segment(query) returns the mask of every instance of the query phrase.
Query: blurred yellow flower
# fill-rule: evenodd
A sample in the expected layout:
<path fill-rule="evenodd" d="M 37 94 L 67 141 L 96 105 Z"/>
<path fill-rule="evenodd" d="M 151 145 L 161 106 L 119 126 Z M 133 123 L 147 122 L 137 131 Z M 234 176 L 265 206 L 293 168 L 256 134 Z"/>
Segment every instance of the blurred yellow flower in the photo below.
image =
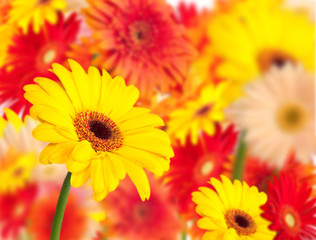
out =
<path fill-rule="evenodd" d="M 31 180 L 32 172 L 36 164 L 36 155 L 33 153 L 24 154 L 22 153 L 18 153 L 13 147 L 9 149 L 4 153 L 1 153 L 0 158 L 0 192 L 3 193 L 14 192 L 20 188 L 24 187 L 27 182 Z"/>
<path fill-rule="evenodd" d="M 254 1 L 250 0 L 241 1 L 235 0 L 231 6 L 223 11 L 217 10 L 209 24 L 209 36 L 212 41 L 212 48 L 215 54 L 222 58 L 223 62 L 217 69 L 217 74 L 221 77 L 234 80 L 238 88 L 253 80 L 265 72 L 273 65 L 281 67 L 287 61 L 294 63 L 302 63 L 307 70 L 314 70 L 315 66 L 314 58 L 315 48 L 315 24 L 310 20 L 306 14 L 298 13 L 294 11 L 284 9 L 279 1 L 271 0 L 258 0 Z"/>
<path fill-rule="evenodd" d="M 200 96 L 196 97 L 197 98 L 186 102 L 183 107 L 175 110 L 170 114 L 170 120 L 167 125 L 167 132 L 172 139 L 176 139 L 180 140 L 181 144 L 184 145 L 186 141 L 188 135 L 190 135 L 191 143 L 196 144 L 200 133 L 203 129 L 208 135 L 213 135 L 215 131 L 215 127 L 214 123 L 224 120 L 224 115 L 223 110 L 231 101 L 230 96 L 227 95 L 227 90 L 231 84 L 228 82 L 222 82 L 217 85 L 209 84 L 203 88 L 201 90 Z"/>
<path fill-rule="evenodd" d="M 91 185 L 94 191 L 94 198 L 101 201 L 111 191 L 116 189 L 120 181 L 127 173 L 136 186 L 142 200 L 148 199 L 150 195 L 150 188 L 144 168 L 158 175 L 169 169 L 169 158 L 173 156 L 173 151 L 170 145 L 170 141 L 166 133 L 154 127 L 164 126 L 162 119 L 143 108 L 133 107 L 139 96 L 139 92 L 135 86 L 126 86 L 123 78 L 119 77 L 113 79 L 104 69 L 101 76 L 99 70 L 94 67 L 90 67 L 87 74 L 76 61 L 68 60 L 72 73 L 59 64 L 53 64 L 53 71 L 61 81 L 61 85 L 47 78 L 38 78 L 34 81 L 39 83 L 25 86 L 25 98 L 33 104 L 30 113 L 42 123 L 34 129 L 33 136 L 40 141 L 46 141 L 51 143 L 41 152 L 40 161 L 45 164 L 54 163 L 66 163 L 67 169 L 72 172 L 71 185 L 75 187 L 81 186 L 91 178 Z"/>
<path fill-rule="evenodd" d="M 37 159 L 39 152 L 44 146 L 45 144 L 37 141 L 31 137 L 31 132 L 36 124 L 35 120 L 28 116 L 26 116 L 23 122 L 16 113 L 9 109 L 4 109 L 5 113 L 6 119 L 0 116 L 0 183 L 1 181 L 0 192 L 5 193 L 10 192 L 14 192 L 19 188 L 24 187 L 26 183 L 32 180 L 32 175 L 37 163 Z"/>
<path fill-rule="evenodd" d="M 215 239 L 220 240 L 245 240 L 273 240 L 275 233 L 268 229 L 269 222 L 264 219 L 260 216 L 261 212 L 260 206 L 264 204 L 267 200 L 267 195 L 263 192 L 259 193 L 257 187 L 249 187 L 246 182 L 241 183 L 239 180 L 235 180 L 233 184 L 227 177 L 222 175 L 221 178 L 222 182 L 215 178 L 211 178 L 210 183 L 215 189 L 215 191 L 206 187 L 200 187 L 198 192 L 192 193 L 193 199 L 192 199 L 197 205 L 196 212 L 203 217 L 197 223 L 199 228 L 207 230 L 207 232 L 203 235 L 202 240 L 211 240 Z"/>
<path fill-rule="evenodd" d="M 8 23 L 15 23 L 22 28 L 25 34 L 28 30 L 29 24 L 32 24 L 33 29 L 37 34 L 39 31 L 41 26 L 47 21 L 52 24 L 55 24 L 57 21 L 57 11 L 66 9 L 66 0 L 12 0 L 12 8 L 9 14 L 10 18 Z"/>

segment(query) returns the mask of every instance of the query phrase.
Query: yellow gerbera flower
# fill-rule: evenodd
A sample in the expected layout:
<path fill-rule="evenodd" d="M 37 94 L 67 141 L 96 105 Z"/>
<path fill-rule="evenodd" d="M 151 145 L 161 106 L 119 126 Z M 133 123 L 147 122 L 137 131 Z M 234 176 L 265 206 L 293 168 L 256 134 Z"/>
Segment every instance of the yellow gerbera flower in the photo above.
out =
<path fill-rule="evenodd" d="M 17 152 L 14 148 L 10 148 L 5 153 L 1 153 L 0 158 L 0 192 L 5 193 L 11 192 L 9 193 L 15 192 L 19 188 L 24 187 L 27 181 L 31 180 L 32 173 L 37 162 L 36 155 L 32 153 L 25 154 Z"/>
<path fill-rule="evenodd" d="M 201 90 L 200 96 L 193 100 L 188 101 L 183 108 L 177 109 L 170 114 L 170 120 L 167 125 L 167 131 L 171 138 L 180 140 L 181 144 L 184 145 L 186 141 L 188 135 L 190 135 L 191 140 L 193 144 L 196 144 L 199 135 L 201 130 L 205 131 L 208 135 L 213 135 L 215 131 L 215 127 L 214 122 L 222 121 L 224 117 L 223 109 L 227 106 L 230 101 L 231 96 L 227 96 L 227 90 L 230 85 L 230 82 L 222 82 L 216 86 L 209 84 Z"/>
<path fill-rule="evenodd" d="M 126 86 L 123 78 L 119 77 L 112 78 L 104 69 L 101 76 L 96 67 L 90 67 L 87 74 L 76 61 L 68 60 L 72 73 L 59 64 L 53 64 L 53 71 L 60 80 L 61 85 L 47 78 L 38 78 L 34 81 L 39 83 L 25 86 L 25 98 L 32 103 L 31 114 L 42 123 L 33 130 L 33 136 L 38 140 L 51 142 L 40 154 L 40 161 L 45 164 L 54 163 L 66 163 L 67 169 L 72 172 L 71 185 L 75 187 L 82 186 L 90 177 L 95 200 L 101 200 L 118 186 L 120 180 L 128 174 L 136 186 L 142 200 L 149 198 L 150 190 L 148 180 L 143 168 L 160 175 L 169 168 L 169 158 L 173 156 L 173 151 L 170 145 L 170 141 L 166 133 L 154 127 L 164 126 L 162 119 L 143 108 L 133 107 L 139 96 L 139 92 L 135 86 Z"/>
<path fill-rule="evenodd" d="M 47 21 L 52 24 L 55 24 L 57 21 L 57 11 L 62 10 L 66 8 L 66 1 L 64 0 L 12 0 L 12 9 L 9 14 L 10 18 L 8 23 L 15 23 L 22 28 L 25 34 L 28 30 L 29 24 L 32 24 L 35 32 L 38 33 L 41 26 Z"/>
<path fill-rule="evenodd" d="M 9 109 L 5 108 L 4 110 L 7 120 L 0 116 L 0 183 L 1 181 L 0 192 L 14 192 L 19 188 L 24 186 L 27 182 L 31 180 L 32 175 L 37 165 L 39 152 L 44 146 L 43 142 L 39 142 L 31 137 L 31 131 L 36 124 L 35 120 L 28 116 L 25 117 L 23 122 L 16 113 Z"/>
<path fill-rule="evenodd" d="M 215 178 L 211 178 L 210 183 L 215 189 L 215 191 L 206 187 L 200 187 L 199 191 L 192 193 L 193 200 L 197 205 L 196 212 L 203 217 L 197 223 L 199 228 L 207 230 L 207 232 L 203 235 L 202 240 L 212 240 L 216 239 L 231 240 L 272 240 L 276 234 L 268 229 L 269 222 L 264 219 L 260 216 L 261 212 L 260 206 L 264 204 L 267 200 L 267 195 L 263 192 L 259 193 L 256 187 L 250 187 L 244 182 L 242 183 L 236 179 L 233 184 L 228 178 L 222 175 L 221 178 L 222 182 L 221 182 Z"/>
<path fill-rule="evenodd" d="M 209 24 L 209 36 L 212 41 L 214 54 L 222 58 L 223 62 L 217 69 L 217 74 L 221 77 L 231 79 L 238 85 L 243 85 L 253 80 L 269 69 L 273 65 L 282 66 L 287 61 L 294 63 L 302 63 L 307 70 L 314 70 L 315 36 L 315 26 L 313 22 L 309 20 L 307 14 L 300 14 L 294 11 L 284 9 L 279 1 L 271 0 L 258 0 L 254 1 L 250 0 L 240 1 L 235 0 L 230 8 L 223 11 L 218 11 L 213 17 Z"/>

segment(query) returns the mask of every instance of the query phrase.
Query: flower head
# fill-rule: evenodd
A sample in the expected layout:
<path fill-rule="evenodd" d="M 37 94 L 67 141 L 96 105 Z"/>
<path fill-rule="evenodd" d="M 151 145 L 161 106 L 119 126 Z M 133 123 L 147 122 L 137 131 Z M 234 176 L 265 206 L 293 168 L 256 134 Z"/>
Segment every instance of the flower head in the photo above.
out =
<path fill-rule="evenodd" d="M 193 200 L 197 205 L 196 210 L 203 218 L 198 221 L 198 226 L 208 231 L 203 236 L 202 240 L 213 239 L 245 239 L 245 237 L 249 239 L 258 239 L 272 240 L 275 234 L 268 229 L 269 222 L 260 217 L 261 210 L 260 206 L 266 202 L 267 198 L 266 194 L 262 192 L 259 193 L 257 187 L 249 187 L 244 181 L 243 185 L 240 181 L 236 180 L 232 183 L 227 177 L 221 176 L 222 182 L 212 177 L 210 182 L 215 189 L 215 191 L 206 187 L 199 188 L 199 191 L 192 194 Z"/>
<path fill-rule="evenodd" d="M 15 23 L 22 28 L 25 34 L 28 30 L 29 26 L 31 25 L 34 31 L 34 32 L 38 33 L 42 25 L 43 27 L 45 20 L 52 24 L 55 24 L 57 21 L 57 11 L 62 10 L 66 8 L 66 0 L 31 0 L 27 1 L 23 0 L 12 0 L 12 9 L 9 14 L 10 16 L 9 23 Z"/>
<path fill-rule="evenodd" d="M 254 1 L 250 0 L 238 1 L 226 1 L 230 7 L 216 11 L 209 23 L 209 36 L 212 41 L 212 47 L 214 54 L 222 58 L 224 62 L 217 68 L 217 72 L 221 77 L 231 79 L 238 85 L 242 86 L 263 74 L 273 66 L 282 67 L 286 62 L 299 63 L 303 64 L 309 71 L 314 70 L 315 34 L 315 24 L 310 20 L 306 14 L 299 14 L 294 11 L 286 9 L 281 5 L 285 1 L 265 0 L 260 0 Z"/>
<path fill-rule="evenodd" d="M 71 71 L 58 64 L 53 64 L 53 71 L 60 80 L 60 84 L 46 78 L 36 78 L 36 84 L 25 86 L 25 98 L 32 103 L 31 113 L 41 124 L 34 129 L 33 136 L 38 140 L 51 142 L 40 154 L 40 161 L 45 164 L 54 163 L 66 163 L 67 169 L 72 172 L 71 185 L 75 187 L 81 186 L 91 178 L 91 184 L 94 191 L 95 200 L 102 200 L 111 191 L 117 188 L 119 181 L 128 174 L 136 186 L 142 199 L 148 199 L 150 194 L 149 183 L 143 168 L 160 175 L 169 168 L 169 158 L 174 155 L 167 134 L 161 130 L 154 128 L 165 125 L 157 115 L 150 114 L 148 110 L 143 108 L 133 107 L 139 96 L 138 90 L 133 86 L 126 86 L 123 78 L 119 77 L 112 79 L 104 69 L 102 75 L 95 67 L 90 67 L 87 74 L 77 62 L 69 60 Z"/>
<path fill-rule="evenodd" d="M 53 24 L 46 22 L 37 34 L 30 28 L 27 34 L 26 34 L 21 31 L 12 36 L 12 43 L 8 48 L 8 55 L 6 58 L 6 63 L 0 70 L 0 101 L 13 100 L 13 102 L 10 107 L 17 112 L 23 111 L 24 114 L 28 114 L 30 104 L 24 99 L 23 94 L 24 94 L 23 87 L 24 85 L 32 83 L 35 77 L 47 77 L 56 79 L 55 75 L 48 70 L 53 62 L 62 63 L 66 62 L 66 52 L 69 48 L 71 43 L 75 41 L 79 26 L 79 22 L 76 18 L 75 14 L 70 15 L 66 20 L 62 14 L 58 14 L 57 23 Z"/>
<path fill-rule="evenodd" d="M 305 72 L 301 66 L 293 66 L 289 64 L 280 69 L 276 68 L 271 69 L 263 78 L 248 85 L 245 91 L 245 95 L 232 109 L 236 110 L 235 117 L 236 122 L 243 128 L 247 130 L 246 139 L 249 145 L 249 151 L 253 156 L 268 160 L 270 165 L 281 168 L 290 154 L 294 151 L 297 158 L 304 162 L 310 161 L 311 156 L 316 150 L 316 139 L 314 136 L 314 115 L 315 111 L 314 96 L 314 83 L 312 75 Z"/>
<path fill-rule="evenodd" d="M 274 181 L 268 183 L 268 200 L 262 208 L 265 212 L 261 215 L 271 222 L 270 229 L 277 231 L 276 240 L 291 239 L 291 240 L 308 239 L 316 239 L 316 233 L 315 227 L 316 223 L 316 210 L 315 206 L 316 202 L 316 198 L 311 198 L 311 188 L 306 185 L 306 184 L 299 186 L 296 179 L 286 174 L 282 174 L 279 179 L 274 176 Z"/>
<path fill-rule="evenodd" d="M 184 29 L 181 25 L 176 23 L 172 17 L 172 8 L 163 0 L 154 1 L 148 0 L 136 0 L 132 1 L 120 0 L 88 0 L 91 6 L 84 11 L 87 18 L 87 22 L 94 31 L 94 37 L 97 42 L 98 54 L 96 58 L 96 64 L 100 65 L 104 68 L 110 70 L 112 75 L 121 75 L 126 78 L 127 82 L 135 85 L 140 88 L 143 99 L 147 99 L 158 89 L 165 92 L 176 85 L 183 82 L 187 69 L 188 65 L 195 55 L 195 51 L 185 38 Z"/>
<path fill-rule="evenodd" d="M 201 131 L 205 131 L 209 135 L 214 135 L 215 131 L 215 122 L 221 122 L 224 118 L 224 114 L 223 110 L 228 104 L 226 96 L 226 91 L 229 85 L 229 82 L 224 82 L 215 86 L 212 84 L 207 85 L 205 88 L 202 88 L 200 96 L 187 102 L 183 107 L 175 110 L 170 114 L 170 120 L 167 125 L 167 131 L 171 138 L 180 140 L 181 144 L 184 145 L 186 141 L 188 135 L 190 135 L 190 140 L 193 144 L 197 144 L 198 137 Z"/>

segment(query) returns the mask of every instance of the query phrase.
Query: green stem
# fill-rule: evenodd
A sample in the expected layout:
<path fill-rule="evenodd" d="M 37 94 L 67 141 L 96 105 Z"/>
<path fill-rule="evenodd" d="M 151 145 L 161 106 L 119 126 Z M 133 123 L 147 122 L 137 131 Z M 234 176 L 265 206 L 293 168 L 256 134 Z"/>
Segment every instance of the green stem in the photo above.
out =
<path fill-rule="evenodd" d="M 233 175 L 233 179 L 242 180 L 244 168 L 246 156 L 246 151 L 247 147 L 245 141 L 245 131 L 242 131 L 240 135 L 239 141 L 237 149 L 235 163 Z"/>
<path fill-rule="evenodd" d="M 59 197 L 56 208 L 54 217 L 51 231 L 51 235 L 50 240 L 59 240 L 62 223 L 63 221 L 64 213 L 66 205 L 70 190 L 70 180 L 71 174 L 72 173 L 68 172 L 63 183 Z"/>
<path fill-rule="evenodd" d="M 186 240 L 186 234 L 187 233 L 183 232 L 181 234 L 181 240 Z"/>

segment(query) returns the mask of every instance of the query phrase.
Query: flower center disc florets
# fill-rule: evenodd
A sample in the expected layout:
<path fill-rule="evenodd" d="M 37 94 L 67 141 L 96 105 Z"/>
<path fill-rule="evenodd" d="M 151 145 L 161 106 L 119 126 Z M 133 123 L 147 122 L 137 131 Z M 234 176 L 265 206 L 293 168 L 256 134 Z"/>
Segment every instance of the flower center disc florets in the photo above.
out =
<path fill-rule="evenodd" d="M 226 223 L 229 229 L 230 228 L 234 228 L 236 231 L 238 235 L 249 235 L 255 233 L 257 227 L 253 219 L 250 215 L 243 211 L 239 209 L 231 209 L 226 212 L 225 217 Z"/>
<path fill-rule="evenodd" d="M 267 49 L 263 51 L 258 55 L 258 64 L 260 69 L 263 73 L 269 70 L 273 65 L 279 68 L 281 68 L 284 66 L 288 63 L 294 63 L 296 62 L 294 58 L 288 54 L 287 53 L 276 50 L 271 49 Z"/>
<path fill-rule="evenodd" d="M 283 106 L 278 110 L 277 115 L 277 120 L 278 124 L 281 128 L 283 130 L 287 132 L 297 132 L 301 130 L 305 127 L 307 118 L 307 112 L 301 104 L 292 103 L 288 103 Z"/>
<path fill-rule="evenodd" d="M 282 209 L 280 215 L 281 220 L 283 223 L 283 225 L 289 235 L 293 236 L 297 236 L 299 234 L 301 227 L 301 221 L 299 215 L 291 206 L 285 205 Z"/>
<path fill-rule="evenodd" d="M 97 112 L 93 111 L 85 111 L 87 112 L 82 112 L 78 114 L 74 120 L 74 125 L 78 136 L 80 141 L 86 140 L 90 142 L 92 147 L 96 152 L 101 151 L 106 152 L 111 152 L 121 147 L 123 142 L 123 137 L 117 126 L 112 120 L 102 113 Z"/>

